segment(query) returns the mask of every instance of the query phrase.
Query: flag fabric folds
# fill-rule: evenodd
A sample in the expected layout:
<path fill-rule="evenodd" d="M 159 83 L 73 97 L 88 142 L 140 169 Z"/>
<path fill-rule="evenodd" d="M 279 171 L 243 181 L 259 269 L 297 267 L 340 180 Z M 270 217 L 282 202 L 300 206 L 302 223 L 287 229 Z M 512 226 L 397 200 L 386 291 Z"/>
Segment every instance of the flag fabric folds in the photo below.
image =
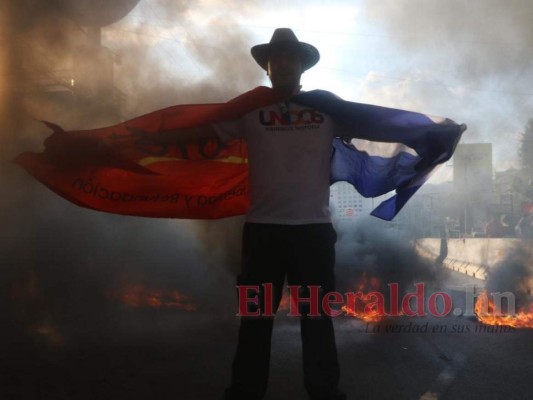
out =
<path fill-rule="evenodd" d="M 207 219 L 222 218 L 246 213 L 249 205 L 247 152 L 246 143 L 240 139 L 227 144 L 214 140 L 184 144 L 163 144 L 150 138 L 151 133 L 196 126 L 236 119 L 253 110 L 282 100 L 275 91 L 266 87 L 258 87 L 227 103 L 213 104 L 179 105 L 160 110 L 113 126 L 90 130 L 65 132 L 59 126 L 47 123 L 54 133 L 45 140 L 45 150 L 40 153 L 25 152 L 16 157 L 14 161 L 56 193 L 77 205 L 110 213 L 152 217 Z M 311 91 L 294 96 L 290 101 L 311 107 L 330 115 L 346 133 L 345 137 L 334 139 L 332 149 L 332 165 L 331 182 L 348 181 L 365 197 L 374 197 L 396 190 L 396 195 L 377 207 L 371 214 L 390 221 L 436 168 L 451 157 L 465 127 L 450 120 L 433 118 L 417 113 L 344 101 L 329 92 Z"/>
<path fill-rule="evenodd" d="M 438 166 L 450 159 L 466 127 L 446 118 L 428 116 L 420 113 L 345 101 L 328 92 L 316 91 L 302 94 L 298 102 L 318 109 L 334 117 L 339 124 L 345 127 L 348 139 L 336 138 L 333 144 L 331 182 L 344 181 L 351 183 L 362 196 L 369 197 L 376 197 L 395 190 L 396 194 L 372 211 L 372 215 L 387 220 L 392 220 L 410 198 L 432 174 Z"/>

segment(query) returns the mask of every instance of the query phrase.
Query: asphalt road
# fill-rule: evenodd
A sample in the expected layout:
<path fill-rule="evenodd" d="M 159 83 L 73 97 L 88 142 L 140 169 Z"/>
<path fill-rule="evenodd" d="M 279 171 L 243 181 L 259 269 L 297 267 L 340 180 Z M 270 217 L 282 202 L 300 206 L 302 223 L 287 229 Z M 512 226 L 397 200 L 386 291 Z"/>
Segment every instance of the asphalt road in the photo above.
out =
<path fill-rule="evenodd" d="M 26 329 L 11 326 L 1 345 L 0 378 L 0 399 L 110 399 L 114 400 L 129 399 L 222 399 L 223 389 L 229 380 L 229 371 L 237 336 L 238 320 L 232 315 L 215 315 L 200 312 L 123 310 L 103 319 L 108 325 L 92 327 L 83 335 L 76 336 L 74 328 L 70 330 L 70 340 L 51 326 L 30 334 Z M 481 333 L 475 329 L 481 325 L 472 318 L 452 315 L 444 318 L 430 317 L 401 317 L 369 325 L 350 317 L 339 317 L 334 320 L 341 367 L 341 388 L 353 399 L 533 399 L 531 376 L 533 370 L 533 329 Z M 279 314 L 273 336 L 271 374 L 266 400 L 306 399 L 302 381 L 301 352 L 298 320 Z M 461 288 L 468 283 L 482 285 L 479 281 L 450 272 L 440 288 L 453 296 L 454 304 L 461 305 L 465 295 Z M 427 332 L 412 332 L 418 327 L 420 331 L 426 325 Z"/>

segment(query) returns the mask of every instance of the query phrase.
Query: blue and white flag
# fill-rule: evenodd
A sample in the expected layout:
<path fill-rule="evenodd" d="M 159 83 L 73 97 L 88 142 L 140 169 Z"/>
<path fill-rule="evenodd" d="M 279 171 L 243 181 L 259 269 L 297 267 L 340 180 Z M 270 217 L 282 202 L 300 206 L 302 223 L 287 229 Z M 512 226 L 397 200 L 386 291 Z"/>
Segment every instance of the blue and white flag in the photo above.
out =
<path fill-rule="evenodd" d="M 300 94 L 293 99 L 296 103 L 313 107 L 330 115 L 357 139 L 334 138 L 331 165 L 331 183 L 345 181 L 353 185 L 358 192 L 365 197 L 376 197 L 396 190 L 396 195 L 380 204 L 371 214 L 385 220 L 392 220 L 416 191 L 426 182 L 436 167 L 450 159 L 466 127 L 447 118 L 431 117 L 420 113 L 345 101 L 331 93 L 317 90 Z"/>

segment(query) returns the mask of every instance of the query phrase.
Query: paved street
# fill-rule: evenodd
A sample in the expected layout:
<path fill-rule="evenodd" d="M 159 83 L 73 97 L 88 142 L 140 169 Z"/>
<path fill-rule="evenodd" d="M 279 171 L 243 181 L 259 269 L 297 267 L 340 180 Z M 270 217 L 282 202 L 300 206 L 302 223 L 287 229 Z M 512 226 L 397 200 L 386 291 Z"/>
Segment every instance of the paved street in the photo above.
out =
<path fill-rule="evenodd" d="M 235 344 L 238 324 L 235 317 L 198 312 L 138 310 L 122 311 L 103 320 L 110 325 L 91 328 L 89 333 L 78 335 L 71 329 L 71 336 L 78 339 L 54 341 L 54 331 L 51 327 L 38 335 L 21 332 L 5 341 L 2 349 L 1 380 L 4 399 L 220 399 L 222 391 L 229 378 L 229 368 Z M 475 331 L 481 325 L 471 318 L 451 316 L 447 318 L 398 318 L 369 325 L 349 317 L 335 318 L 335 324 L 342 371 L 341 386 L 352 399 L 520 399 L 533 398 L 533 387 L 529 381 L 533 367 L 533 329 L 494 333 Z M 306 399 L 302 379 L 298 320 L 280 314 L 275 325 L 270 383 L 267 400 Z M 480 283 L 450 272 L 442 286 L 454 296 L 454 304 L 460 304 L 464 293 L 452 289 L 466 283 Z M 381 325 L 379 333 L 373 333 L 377 325 Z M 427 333 L 414 332 L 425 327 Z"/>

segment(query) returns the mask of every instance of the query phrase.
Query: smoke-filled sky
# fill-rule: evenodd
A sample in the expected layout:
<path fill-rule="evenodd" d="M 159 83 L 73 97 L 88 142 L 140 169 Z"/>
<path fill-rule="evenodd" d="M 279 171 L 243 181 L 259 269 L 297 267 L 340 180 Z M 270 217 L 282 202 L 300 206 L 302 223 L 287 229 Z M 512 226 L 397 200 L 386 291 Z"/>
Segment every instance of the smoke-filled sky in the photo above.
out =
<path fill-rule="evenodd" d="M 495 170 L 519 167 L 517 149 L 521 132 L 533 114 L 533 62 L 530 57 L 533 41 L 533 3 L 521 0 L 381 0 L 324 1 L 196 0 L 181 1 L 163 0 L 141 0 L 125 18 L 103 28 L 103 45 L 111 49 L 116 57 L 116 85 L 125 93 L 127 102 L 123 112 L 124 119 L 176 103 L 222 101 L 260 84 L 269 85 L 268 78 L 250 57 L 250 46 L 268 42 L 275 27 L 291 27 L 301 40 L 315 45 L 321 53 L 321 61 L 303 76 L 303 90 L 319 88 L 332 91 L 348 100 L 413 110 L 451 118 L 470 127 L 463 137 L 464 142 L 493 142 Z M 66 29 L 62 17 L 76 17 L 78 25 L 100 19 L 107 23 L 112 10 L 105 11 L 109 4 L 99 1 L 91 12 L 88 6 L 96 3 L 79 0 L 54 0 L 46 3 L 33 0 L 26 0 L 16 3 L 4 3 L 2 15 L 8 27 L 4 39 L 23 32 L 0 58 L 17 57 L 12 63 L 18 67 L 29 59 L 50 59 L 57 63 L 53 71 L 66 67 L 59 54 L 68 50 L 74 40 L 64 36 L 70 30 L 80 33 L 79 27 Z M 435 183 L 451 178 L 451 168 L 443 168 L 431 179 Z M 50 119 L 50 111 L 28 113 L 35 119 Z M 67 128 L 81 128 L 65 121 L 56 121 Z M 31 43 L 36 37 L 39 41 L 37 52 Z M 134 4 L 133 0 L 116 2 Z M 1 61 L 0 70 L 6 69 Z"/>
<path fill-rule="evenodd" d="M 142 0 L 126 18 L 104 29 L 104 44 L 120 53 L 123 65 L 117 68 L 119 87 L 126 92 L 129 100 L 126 117 L 178 102 L 220 101 L 259 84 L 268 85 L 268 79 L 249 55 L 249 48 L 255 44 L 268 42 L 275 27 L 291 27 L 301 40 L 315 45 L 321 53 L 321 61 L 303 76 L 303 90 L 328 89 L 348 100 L 414 110 L 429 114 L 449 117 L 468 126 L 463 142 L 493 142 L 495 170 L 518 167 L 517 148 L 521 132 L 529 118 L 533 117 L 533 63 L 530 56 L 533 43 L 533 3 L 519 0 L 384 0 L 379 2 L 367 0 L 343 1 L 224 1 L 210 0 L 192 1 Z M 451 168 L 444 168 L 431 179 L 439 181 L 451 176 Z M 153 102 L 137 99 L 136 93 L 146 93 L 146 88 L 153 95 Z"/>

